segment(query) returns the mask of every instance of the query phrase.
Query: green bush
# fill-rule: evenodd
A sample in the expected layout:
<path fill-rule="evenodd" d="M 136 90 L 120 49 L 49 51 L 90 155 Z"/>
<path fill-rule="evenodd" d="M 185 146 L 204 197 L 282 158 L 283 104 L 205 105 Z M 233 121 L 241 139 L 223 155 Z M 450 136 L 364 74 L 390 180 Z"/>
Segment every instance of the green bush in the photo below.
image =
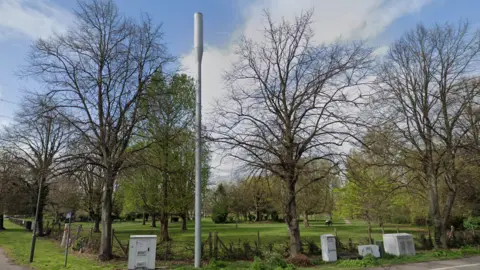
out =
<path fill-rule="evenodd" d="M 391 218 L 391 223 L 396 224 L 409 224 L 410 222 L 409 218 L 405 216 L 401 215 L 396 215 Z"/>
<path fill-rule="evenodd" d="M 278 270 L 285 269 L 290 270 L 294 270 L 297 268 L 292 264 L 287 264 L 280 254 L 276 253 L 270 253 L 266 255 L 266 261 L 262 261 L 260 257 L 255 257 L 254 260 L 249 269 L 252 270 Z"/>
<path fill-rule="evenodd" d="M 212 221 L 217 224 L 220 223 L 224 223 L 227 221 L 228 213 L 228 208 L 226 205 L 222 204 L 218 204 L 214 206 L 212 213 Z"/>
<path fill-rule="evenodd" d="M 287 264 L 280 254 L 272 252 L 273 253 L 270 253 L 266 254 L 265 259 L 266 263 L 271 267 L 274 268 L 278 268 L 278 267 L 282 268 L 282 269 L 287 267 Z"/>
<path fill-rule="evenodd" d="M 76 240 L 74 245 L 72 246 L 72 250 L 77 251 L 78 251 L 85 247 L 85 243 L 86 244 L 88 240 L 87 237 L 81 236 L 83 237 L 80 237 Z"/>
<path fill-rule="evenodd" d="M 463 225 L 465 229 L 472 230 L 476 230 L 480 228 L 480 217 L 475 217 L 469 216 L 468 218 L 463 221 Z"/>
<path fill-rule="evenodd" d="M 269 270 L 267 266 L 265 264 L 259 257 L 255 257 L 253 262 L 249 269 L 252 270 Z"/>
<path fill-rule="evenodd" d="M 321 250 L 319 246 L 317 245 L 315 241 L 310 240 L 306 240 L 307 244 L 307 246 L 308 254 L 313 255 L 319 255 L 321 254 Z"/>
<path fill-rule="evenodd" d="M 380 264 L 377 258 L 376 259 L 373 255 L 369 254 L 361 259 L 362 260 L 347 259 L 349 260 L 342 260 L 337 263 L 338 266 L 343 267 L 354 267 L 352 268 L 361 267 L 372 267 L 379 266 Z"/>
<path fill-rule="evenodd" d="M 213 270 L 218 269 L 223 269 L 227 267 L 226 263 L 221 261 L 218 261 L 214 259 L 211 259 L 208 264 L 204 269 L 209 269 Z"/>
<path fill-rule="evenodd" d="M 447 225 L 447 228 L 450 228 L 450 226 L 454 226 L 455 229 L 460 230 L 464 228 L 464 226 L 463 226 L 465 219 L 466 221 L 465 217 L 461 216 L 455 216 L 451 217 Z"/>

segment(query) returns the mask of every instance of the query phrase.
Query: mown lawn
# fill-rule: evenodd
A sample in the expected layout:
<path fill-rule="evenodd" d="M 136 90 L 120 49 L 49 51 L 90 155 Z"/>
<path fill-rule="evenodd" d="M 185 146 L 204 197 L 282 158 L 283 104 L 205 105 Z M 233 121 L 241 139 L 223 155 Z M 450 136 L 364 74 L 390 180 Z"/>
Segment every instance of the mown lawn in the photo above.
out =
<path fill-rule="evenodd" d="M 217 231 L 224 242 L 233 241 L 257 241 L 257 231 L 260 235 L 262 243 L 287 240 L 287 232 L 284 223 L 240 223 L 236 229 L 234 224 L 215 224 L 207 219 L 203 221 L 203 236 L 205 240 L 210 231 Z M 480 252 L 479 248 L 466 248 L 461 250 L 445 251 L 434 251 L 420 252 L 414 257 L 392 257 L 373 260 L 342 260 L 333 264 L 325 264 L 320 262 L 314 269 L 351 269 L 416 262 L 451 259 L 460 258 L 467 255 L 478 255 Z M 20 227 L 6 221 L 7 231 L 0 232 L 0 245 L 14 262 L 21 265 L 28 265 L 28 257 L 30 248 L 31 234 Z M 302 228 L 302 238 L 315 240 L 319 242 L 319 235 L 326 233 L 333 233 L 335 227 L 339 237 L 344 240 L 349 238 L 356 239 L 366 237 L 366 226 L 361 222 L 355 222 L 348 224 L 337 221 L 334 227 L 327 227 L 319 221 L 313 221 L 310 228 Z M 38 270 L 49 270 L 64 269 L 64 249 L 60 248 L 59 243 L 43 238 L 37 240 L 35 259 L 31 266 Z M 126 269 L 126 263 L 125 259 L 104 263 L 97 260 L 95 255 L 80 254 L 76 252 L 70 252 L 67 269 L 81 270 L 94 269 Z M 152 228 L 148 225 L 144 226 L 139 222 L 121 222 L 113 224 L 118 238 L 126 245 L 130 234 L 159 234 L 159 228 Z M 172 223 L 171 228 L 171 236 L 175 241 L 193 243 L 193 231 L 191 222 L 187 232 L 181 232 L 179 223 Z M 158 261 L 156 266 L 165 266 L 178 269 L 193 269 L 190 262 L 177 263 Z M 250 262 L 220 262 L 224 269 L 248 269 Z M 401 232 L 417 233 L 422 232 L 423 228 L 404 226 L 398 226 Z M 85 228 L 82 234 L 87 234 L 92 224 L 87 223 L 74 223 L 72 230 L 80 224 Z M 385 226 L 386 232 L 396 232 L 397 225 Z M 374 239 L 381 239 L 381 233 L 380 229 L 374 229 Z"/>
<path fill-rule="evenodd" d="M 206 239 L 210 232 L 218 232 L 219 237 L 225 242 L 236 241 L 256 241 L 258 232 L 260 233 L 261 242 L 266 244 L 270 242 L 280 242 L 288 240 L 288 232 L 285 223 L 279 222 L 239 223 L 237 229 L 235 223 L 219 224 L 215 224 L 209 219 L 202 220 L 202 238 Z M 320 244 L 320 235 L 329 233 L 334 234 L 336 229 L 338 237 L 343 241 L 347 241 L 350 237 L 354 243 L 359 241 L 368 236 L 366 224 L 360 221 L 353 221 L 352 224 L 347 224 L 342 220 L 336 220 L 334 224 L 329 227 L 325 225 L 323 220 L 310 222 L 310 227 L 304 228 L 303 224 L 300 224 L 301 230 L 301 238 L 316 241 Z M 115 234 L 122 240 L 127 240 L 131 234 L 160 234 L 160 228 L 151 228 L 149 223 L 144 225 L 139 221 L 134 222 L 118 222 L 114 223 Z M 189 242 L 193 243 L 194 239 L 193 222 L 188 222 L 188 231 L 181 231 L 181 223 L 171 223 L 169 226 L 170 237 L 175 241 L 182 242 Z M 397 226 L 401 232 L 412 233 L 416 235 L 421 232 L 426 232 L 426 228 L 414 227 L 407 225 L 385 225 L 385 233 L 393 233 L 397 231 Z M 373 228 L 373 239 L 381 240 L 382 234 L 380 228 Z M 93 224 L 88 224 L 82 223 L 84 228 L 90 229 Z"/>
<path fill-rule="evenodd" d="M 288 231 L 286 225 L 281 222 L 239 223 L 237 228 L 235 223 L 219 224 L 215 224 L 209 219 L 202 220 L 202 240 L 207 240 L 210 232 L 217 232 L 220 239 L 226 246 L 233 245 L 242 248 L 244 243 L 248 243 L 253 247 L 259 235 L 262 248 L 265 249 L 267 245 L 273 245 L 275 250 L 281 249 L 288 244 Z M 334 225 L 329 227 L 325 225 L 323 219 L 310 221 L 310 227 L 305 228 L 301 223 L 301 237 L 303 241 L 313 241 L 316 245 L 320 246 L 320 235 L 329 233 L 336 234 L 345 246 L 351 237 L 353 244 L 366 243 L 368 234 L 366 224 L 361 221 L 352 221 L 351 224 L 346 224 L 343 220 L 334 220 Z M 170 247 L 173 254 L 171 258 L 178 260 L 193 259 L 193 247 L 194 239 L 193 222 L 188 222 L 188 231 L 181 231 L 181 223 L 170 223 L 169 228 L 169 233 L 172 240 Z M 127 246 L 130 235 L 141 234 L 150 234 L 160 235 L 159 223 L 157 228 L 150 227 L 150 222 L 143 226 L 140 220 L 139 220 L 134 222 L 114 222 L 113 227 L 116 235 L 124 247 Z M 385 233 L 392 233 L 396 232 L 398 227 L 400 231 L 414 234 L 416 237 L 420 233 L 425 233 L 426 228 L 407 226 L 409 225 L 385 225 Z M 75 232 L 78 225 L 82 224 L 83 230 L 81 235 L 88 238 L 89 232 L 93 225 L 92 223 L 72 223 L 72 232 Z M 380 228 L 374 228 L 372 236 L 376 240 L 382 240 L 382 233 Z M 114 240 L 114 253 L 120 256 L 124 256 L 117 242 Z M 165 244 L 157 249 L 157 254 L 163 254 L 167 251 Z M 93 234 L 93 238 L 99 240 L 100 234 Z"/>
<path fill-rule="evenodd" d="M 45 239 L 37 239 L 34 261 L 31 265 L 36 269 L 43 270 L 72 269 L 72 270 L 101 269 L 126 269 L 126 262 L 120 261 L 106 263 L 102 263 L 96 260 L 95 256 L 82 254 L 75 254 L 68 257 L 68 264 L 66 269 L 64 266 L 64 250 L 55 242 Z M 14 224 L 6 220 L 5 223 L 6 231 L 0 231 L 0 247 L 4 249 L 7 254 L 16 264 L 23 265 L 29 265 L 28 261 L 30 252 L 31 233 L 25 231 L 25 229 Z"/>

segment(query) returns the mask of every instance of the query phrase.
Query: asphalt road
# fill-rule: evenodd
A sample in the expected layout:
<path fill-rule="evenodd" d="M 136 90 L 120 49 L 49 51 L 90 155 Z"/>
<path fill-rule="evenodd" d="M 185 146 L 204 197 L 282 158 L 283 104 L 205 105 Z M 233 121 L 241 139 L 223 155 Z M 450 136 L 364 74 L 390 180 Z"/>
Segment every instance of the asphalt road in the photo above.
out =
<path fill-rule="evenodd" d="M 3 270 L 23 270 L 27 269 L 25 268 L 11 264 L 9 260 L 5 255 L 4 251 L 1 248 L 0 251 L 0 269 Z"/>
<path fill-rule="evenodd" d="M 401 265 L 392 266 L 376 268 L 370 268 L 373 270 L 428 270 L 472 270 L 480 270 L 480 256 L 476 256 L 478 257 L 473 257 L 456 260 L 443 261 L 439 261 L 420 263 Z"/>

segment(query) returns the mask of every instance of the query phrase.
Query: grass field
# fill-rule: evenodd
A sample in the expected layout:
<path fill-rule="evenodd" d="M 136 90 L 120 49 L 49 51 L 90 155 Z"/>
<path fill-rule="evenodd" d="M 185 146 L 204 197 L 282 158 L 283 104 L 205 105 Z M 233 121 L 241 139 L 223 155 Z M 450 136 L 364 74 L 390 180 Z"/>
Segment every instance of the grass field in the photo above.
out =
<path fill-rule="evenodd" d="M 253 242 L 257 240 L 258 232 L 262 244 L 273 243 L 278 243 L 288 241 L 288 231 L 285 223 L 239 223 L 237 229 L 235 224 L 230 223 L 226 224 L 215 224 L 209 219 L 204 219 L 202 223 L 202 239 L 207 239 L 209 232 L 218 232 L 219 237 L 224 243 L 241 241 L 246 242 Z M 310 221 L 310 227 L 304 228 L 301 223 L 301 236 L 302 240 L 309 240 L 318 242 L 320 245 L 320 235 L 329 233 L 333 234 L 335 230 L 341 241 L 347 241 L 350 237 L 355 244 L 368 238 L 366 223 L 359 221 L 354 221 L 350 224 L 345 224 L 344 220 L 336 220 L 333 225 L 329 227 L 325 225 L 323 219 L 316 221 Z M 135 222 L 122 222 L 114 223 L 115 233 L 120 240 L 128 240 L 130 234 L 159 234 L 159 228 L 151 228 L 149 224 L 143 226 L 140 221 Z M 171 223 L 169 226 L 170 237 L 177 242 L 193 243 L 194 239 L 193 222 L 188 222 L 188 231 L 181 231 L 181 223 Z M 395 233 L 399 227 L 400 232 L 411 233 L 415 235 L 428 230 L 424 227 L 414 227 L 407 225 L 394 225 L 390 224 L 385 226 L 385 233 Z M 380 228 L 373 228 L 373 239 L 382 240 L 382 233 Z M 83 228 L 90 228 L 93 224 L 84 224 Z"/>
<path fill-rule="evenodd" d="M 241 248 L 244 243 L 248 243 L 253 247 L 259 235 L 262 247 L 268 245 L 272 245 L 281 249 L 288 241 L 288 231 L 286 225 L 280 222 L 239 223 L 237 228 L 235 223 L 219 224 L 215 224 L 209 219 L 202 220 L 202 239 L 206 240 L 210 232 L 217 232 L 219 237 L 223 243 L 228 246 L 231 244 Z M 301 223 L 301 235 L 302 241 L 313 241 L 316 245 L 320 246 L 320 235 L 329 233 L 333 234 L 336 233 L 343 244 L 346 244 L 351 237 L 353 244 L 367 243 L 367 228 L 365 223 L 361 221 L 352 221 L 351 224 L 347 224 L 342 220 L 334 220 L 334 225 L 329 227 L 325 225 L 323 219 L 310 221 L 310 227 L 304 228 Z M 193 256 L 193 247 L 194 239 L 193 222 L 188 222 L 188 231 L 181 231 L 181 223 L 170 223 L 169 228 L 170 237 L 172 238 L 171 247 L 174 259 L 191 259 Z M 130 235 L 141 234 L 160 234 L 160 227 L 152 228 L 148 222 L 145 226 L 139 220 L 135 222 L 115 222 L 113 226 L 115 234 L 123 246 L 127 246 Z M 391 225 L 385 225 L 385 233 L 392 233 L 397 232 L 397 228 L 402 232 L 412 233 L 415 237 L 420 233 L 425 233 L 427 228 L 414 227 L 407 225 Z M 92 223 L 79 223 L 72 223 L 72 232 L 76 232 L 76 227 L 81 224 L 83 228 L 81 235 L 87 237 L 91 228 L 94 227 Z M 372 235 L 375 240 L 382 240 L 382 233 L 380 228 L 374 228 Z M 125 256 L 119 246 L 114 240 L 114 253 L 119 256 Z M 93 239 L 98 239 L 100 234 L 93 234 Z M 163 254 L 163 251 L 156 250 L 159 254 Z"/>
<path fill-rule="evenodd" d="M 97 270 L 126 269 L 126 263 L 122 261 L 103 263 L 96 261 L 95 256 L 75 254 L 68 257 L 68 267 L 64 268 L 64 250 L 55 242 L 45 239 L 38 239 L 36 243 L 36 248 L 34 260 L 32 265 L 35 269 L 42 270 L 50 270 L 65 269 L 80 270 L 93 269 Z M 0 245 L 6 252 L 9 257 L 13 259 L 15 263 L 22 265 L 27 265 L 30 251 L 30 243 L 32 234 L 25 231 L 25 229 L 10 222 L 6 221 L 5 226 L 7 230 L 0 232 Z"/>
<path fill-rule="evenodd" d="M 215 224 L 209 220 L 203 220 L 203 239 L 207 238 L 209 232 L 218 232 L 219 236 L 225 243 L 239 241 L 256 241 L 259 231 L 262 244 L 270 242 L 279 242 L 287 240 L 287 229 L 284 223 L 240 223 L 236 229 L 234 224 Z M 379 259 L 372 262 L 342 260 L 335 264 L 322 264 L 316 267 L 320 269 L 353 269 L 366 266 L 387 265 L 410 262 L 415 262 L 459 258 L 465 255 L 480 254 L 480 250 L 476 248 L 468 248 L 463 250 L 434 252 L 418 252 L 418 256 L 412 257 Z M 358 221 L 354 221 L 350 224 L 346 224 L 342 221 L 336 221 L 334 226 L 330 227 L 325 226 L 322 221 L 311 221 L 311 227 L 301 229 L 302 239 L 314 240 L 319 243 L 319 235 L 327 233 L 333 233 L 335 228 L 340 240 L 345 241 L 351 237 L 355 243 L 367 236 L 367 229 L 365 223 Z M 27 265 L 31 237 L 31 233 L 27 232 L 22 228 L 6 221 L 7 231 L 0 232 L 0 247 L 4 248 L 9 256 L 18 264 Z M 64 250 L 60 247 L 58 242 L 42 238 L 37 241 L 35 260 L 32 266 L 38 270 L 50 270 L 63 269 L 64 255 Z M 126 263 L 125 259 L 104 263 L 97 261 L 95 255 L 89 255 L 72 252 L 68 260 L 68 269 L 80 270 L 95 269 L 103 270 L 110 269 L 126 269 Z M 159 228 L 151 228 L 148 224 L 144 226 L 138 221 L 136 222 L 120 222 L 114 223 L 115 234 L 125 245 L 131 234 L 159 234 Z M 193 244 L 193 223 L 188 224 L 188 231 L 182 233 L 179 223 L 172 223 L 170 227 L 170 233 L 174 242 L 188 243 Z M 224 269 L 247 269 L 250 262 L 222 262 Z M 171 268 L 190 269 L 191 262 L 184 262 L 173 266 L 172 262 L 158 261 L 157 266 L 170 266 Z M 425 231 L 425 228 L 398 225 L 399 231 L 417 234 Z M 72 232 L 80 224 L 85 228 L 82 234 L 87 235 L 92 224 L 86 223 L 72 223 Z M 389 225 L 385 227 L 385 232 L 396 232 L 397 225 Z M 374 239 L 381 239 L 381 230 L 375 228 L 373 233 Z M 115 252 L 119 252 L 118 246 Z"/>

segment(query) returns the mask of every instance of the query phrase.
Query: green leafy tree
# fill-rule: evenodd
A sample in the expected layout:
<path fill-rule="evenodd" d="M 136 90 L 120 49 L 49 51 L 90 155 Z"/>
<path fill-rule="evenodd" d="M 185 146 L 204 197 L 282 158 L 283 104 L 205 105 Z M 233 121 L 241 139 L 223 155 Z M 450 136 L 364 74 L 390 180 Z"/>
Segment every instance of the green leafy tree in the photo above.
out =
<path fill-rule="evenodd" d="M 369 240 L 371 238 L 371 233 L 372 223 L 376 221 L 382 224 L 389 218 L 393 204 L 394 195 L 398 192 L 402 185 L 398 185 L 396 171 L 377 163 L 379 158 L 377 155 L 373 155 L 372 150 L 376 153 L 380 153 L 385 150 L 386 144 L 382 145 L 376 144 L 371 148 L 364 148 L 360 151 L 352 151 L 348 157 L 346 166 L 347 168 L 347 182 L 345 186 L 336 190 L 337 194 L 336 209 L 341 216 L 359 218 L 365 220 L 368 225 Z M 372 138 L 376 138 L 375 133 L 370 133 L 365 139 L 366 143 L 373 143 Z"/>
<path fill-rule="evenodd" d="M 219 184 L 214 194 L 214 203 L 212 211 L 212 220 L 216 223 L 226 223 L 229 212 L 230 202 L 224 185 L 223 184 Z"/>

